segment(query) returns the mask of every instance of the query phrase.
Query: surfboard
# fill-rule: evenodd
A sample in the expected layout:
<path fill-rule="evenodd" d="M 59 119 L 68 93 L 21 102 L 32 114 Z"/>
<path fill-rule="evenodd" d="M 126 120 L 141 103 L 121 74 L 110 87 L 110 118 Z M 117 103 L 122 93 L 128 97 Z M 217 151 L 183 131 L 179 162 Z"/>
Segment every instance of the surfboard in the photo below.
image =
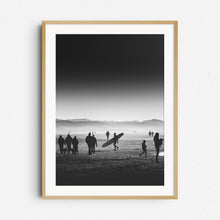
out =
<path fill-rule="evenodd" d="M 102 145 L 103 148 L 108 146 L 114 143 L 114 137 L 112 138 L 106 142 Z M 116 134 L 117 140 L 121 138 L 124 134 L 125 133 L 121 133 L 117 135 Z"/>

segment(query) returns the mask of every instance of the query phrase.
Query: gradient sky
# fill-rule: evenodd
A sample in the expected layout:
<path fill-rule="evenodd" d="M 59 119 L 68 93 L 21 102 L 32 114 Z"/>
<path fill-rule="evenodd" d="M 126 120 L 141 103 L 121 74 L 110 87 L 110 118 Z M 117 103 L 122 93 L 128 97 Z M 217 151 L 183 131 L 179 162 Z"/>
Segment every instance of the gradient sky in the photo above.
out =
<path fill-rule="evenodd" d="M 112 120 L 116 121 L 133 120 L 143 120 L 156 118 L 163 120 L 164 88 L 164 35 L 56 35 L 56 117 L 62 119 L 85 118 L 99 120 Z"/>

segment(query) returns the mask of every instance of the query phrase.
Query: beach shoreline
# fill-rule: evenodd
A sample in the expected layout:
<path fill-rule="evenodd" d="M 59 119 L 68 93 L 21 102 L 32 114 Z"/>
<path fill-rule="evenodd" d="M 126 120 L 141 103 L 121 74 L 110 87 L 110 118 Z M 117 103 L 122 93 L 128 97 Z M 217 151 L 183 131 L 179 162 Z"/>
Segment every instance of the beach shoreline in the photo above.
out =
<path fill-rule="evenodd" d="M 159 161 L 160 162 L 156 163 L 155 158 L 155 154 L 154 149 L 148 150 L 148 157 L 141 156 L 140 158 L 141 149 L 119 149 L 118 151 L 114 151 L 111 146 L 107 149 L 105 148 L 97 147 L 95 155 L 88 155 L 85 151 L 81 152 L 77 155 L 69 154 L 63 155 L 59 153 L 56 153 L 56 185 L 127 185 L 164 185 L 164 156 L 159 156 Z"/>

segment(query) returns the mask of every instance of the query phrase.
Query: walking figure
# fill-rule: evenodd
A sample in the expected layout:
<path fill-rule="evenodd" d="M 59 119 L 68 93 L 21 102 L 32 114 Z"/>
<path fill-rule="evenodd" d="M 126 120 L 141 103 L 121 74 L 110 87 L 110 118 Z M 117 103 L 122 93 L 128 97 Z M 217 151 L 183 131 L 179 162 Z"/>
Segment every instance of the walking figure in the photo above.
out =
<path fill-rule="evenodd" d="M 67 146 L 68 154 L 70 154 L 72 141 L 72 137 L 68 134 L 65 140 L 65 142 Z"/>
<path fill-rule="evenodd" d="M 78 145 L 79 143 L 76 136 L 74 136 L 74 138 L 72 140 L 73 149 L 73 153 L 74 155 L 78 154 Z"/>
<path fill-rule="evenodd" d="M 106 133 L 107 140 L 109 140 L 109 138 L 110 132 L 108 130 Z"/>
<path fill-rule="evenodd" d="M 60 153 L 63 154 L 63 147 L 65 142 L 64 138 L 60 135 L 58 140 L 59 150 L 60 148 Z"/>
<path fill-rule="evenodd" d="M 88 155 L 91 155 L 92 151 L 91 153 L 92 147 L 92 138 L 91 133 L 89 133 L 85 140 L 88 146 Z"/>
<path fill-rule="evenodd" d="M 143 151 L 140 155 L 141 157 L 144 153 L 146 158 L 147 156 L 147 149 L 146 140 L 143 140 L 142 145 L 142 149 Z"/>
<path fill-rule="evenodd" d="M 119 148 L 116 144 L 118 143 L 118 139 L 116 133 L 114 133 L 114 141 L 113 146 L 114 144 L 114 150 L 118 150 Z"/>
<path fill-rule="evenodd" d="M 159 133 L 156 133 L 154 137 L 154 141 L 156 150 L 156 162 L 158 162 L 159 151 L 163 141 L 163 139 L 159 139 Z"/>
<path fill-rule="evenodd" d="M 94 133 L 91 140 L 91 154 L 95 154 L 95 147 L 97 147 L 97 140 L 94 135 Z"/>

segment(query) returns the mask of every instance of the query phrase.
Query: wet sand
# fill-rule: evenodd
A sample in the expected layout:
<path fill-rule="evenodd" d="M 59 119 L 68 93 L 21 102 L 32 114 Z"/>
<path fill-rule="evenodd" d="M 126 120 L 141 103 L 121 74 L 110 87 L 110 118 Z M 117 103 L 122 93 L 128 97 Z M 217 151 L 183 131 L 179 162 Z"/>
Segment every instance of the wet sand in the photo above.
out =
<path fill-rule="evenodd" d="M 143 154 L 140 158 L 139 154 L 142 152 L 140 147 L 141 141 L 139 140 L 132 141 L 130 140 L 122 140 L 119 145 L 120 149 L 118 151 L 114 151 L 112 145 L 106 148 L 98 147 L 97 146 L 95 155 L 88 155 L 86 144 L 80 149 L 79 145 L 79 154 L 75 156 L 71 154 L 61 155 L 57 150 L 56 157 L 56 184 L 59 185 L 164 185 L 164 157 L 162 151 L 159 157 L 159 163 L 155 163 L 155 151 L 152 140 L 147 140 L 148 150 L 147 149 L 148 155 L 146 158 Z M 129 142 L 132 146 L 127 146 Z M 79 141 L 83 143 L 83 140 Z"/>

